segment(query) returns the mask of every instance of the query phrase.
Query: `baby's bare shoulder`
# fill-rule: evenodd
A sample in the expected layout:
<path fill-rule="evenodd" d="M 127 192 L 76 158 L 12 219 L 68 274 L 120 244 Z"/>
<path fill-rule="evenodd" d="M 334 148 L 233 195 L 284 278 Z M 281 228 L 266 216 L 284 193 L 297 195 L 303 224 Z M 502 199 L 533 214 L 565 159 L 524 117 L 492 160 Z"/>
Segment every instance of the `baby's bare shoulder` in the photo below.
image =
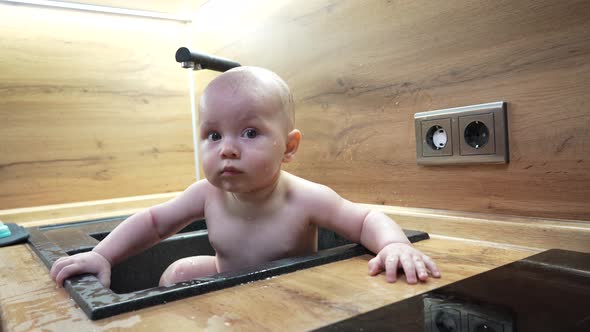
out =
<path fill-rule="evenodd" d="M 313 223 L 320 225 L 324 227 L 331 225 L 331 221 L 338 220 L 342 218 L 334 218 L 338 213 L 345 202 L 343 198 L 328 186 L 317 183 L 294 176 L 290 178 L 293 195 L 293 199 L 291 203 L 299 213 L 304 212 L 306 217 Z"/>
<path fill-rule="evenodd" d="M 298 201 L 309 204 L 320 203 L 340 197 L 328 186 L 313 182 L 288 173 L 287 174 L 287 178 L 289 182 L 290 191 Z"/>
<path fill-rule="evenodd" d="M 185 190 L 184 195 L 194 198 L 201 197 L 205 198 L 206 197 L 214 197 L 219 190 L 218 188 L 214 186 L 206 179 L 202 179 L 194 183 Z"/>

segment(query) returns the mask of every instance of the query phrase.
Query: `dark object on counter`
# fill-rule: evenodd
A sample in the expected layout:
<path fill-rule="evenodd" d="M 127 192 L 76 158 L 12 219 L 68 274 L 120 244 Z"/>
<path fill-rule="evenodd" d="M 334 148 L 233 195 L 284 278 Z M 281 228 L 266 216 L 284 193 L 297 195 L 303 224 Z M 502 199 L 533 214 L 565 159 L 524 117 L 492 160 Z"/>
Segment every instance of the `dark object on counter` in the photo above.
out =
<path fill-rule="evenodd" d="M 201 220 L 192 223 L 178 233 L 137 255 L 113 267 L 111 278 L 111 289 L 103 287 L 95 276 L 89 274 L 72 277 L 64 282 L 65 288 L 90 319 L 100 319 L 135 310 L 246 283 L 276 276 L 369 253 L 363 246 L 351 242 L 333 232 L 320 228 L 318 235 L 318 252 L 312 255 L 278 260 L 243 270 L 228 272 L 176 284 L 169 287 L 158 287 L 159 278 L 168 265 L 183 257 L 202 255 L 213 255 L 214 251 L 209 242 L 205 222 Z M 122 221 L 127 217 L 119 217 L 59 225 L 44 226 L 29 229 L 31 236 L 30 242 L 35 252 L 48 268 L 60 257 L 90 250 Z M 403 230 L 412 243 L 429 238 L 428 234 L 423 232 Z"/>
<path fill-rule="evenodd" d="M 450 331 L 484 331 L 493 332 L 552 331 L 585 332 L 590 331 L 590 254 L 571 251 L 552 249 L 448 285 L 321 328 L 316 331 L 423 331 L 427 332 Z"/>
<path fill-rule="evenodd" d="M 29 234 L 27 230 L 21 226 L 13 223 L 4 223 L 10 229 L 11 235 L 0 239 L 0 247 L 8 246 L 26 242 L 29 236 Z"/>
<path fill-rule="evenodd" d="M 223 58 L 194 51 L 192 51 L 185 47 L 182 47 L 177 50 L 175 57 L 176 61 L 182 64 L 183 68 L 192 68 L 196 70 L 201 69 L 207 69 L 220 72 L 224 72 L 232 68 L 241 66 L 240 64 L 234 61 Z"/>

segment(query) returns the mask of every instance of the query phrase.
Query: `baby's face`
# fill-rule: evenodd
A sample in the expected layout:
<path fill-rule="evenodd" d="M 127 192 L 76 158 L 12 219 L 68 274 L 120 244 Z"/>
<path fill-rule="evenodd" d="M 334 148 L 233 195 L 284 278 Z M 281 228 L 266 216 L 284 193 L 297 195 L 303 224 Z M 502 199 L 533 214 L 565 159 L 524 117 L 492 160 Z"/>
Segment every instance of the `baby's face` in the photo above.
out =
<path fill-rule="evenodd" d="M 287 130 L 281 99 L 274 89 L 267 89 L 247 81 L 247 88 L 233 81 L 215 82 L 216 86 L 208 90 L 200 105 L 200 151 L 205 175 L 212 184 L 227 191 L 239 193 L 254 191 L 271 185 L 278 176 L 286 148 Z"/>

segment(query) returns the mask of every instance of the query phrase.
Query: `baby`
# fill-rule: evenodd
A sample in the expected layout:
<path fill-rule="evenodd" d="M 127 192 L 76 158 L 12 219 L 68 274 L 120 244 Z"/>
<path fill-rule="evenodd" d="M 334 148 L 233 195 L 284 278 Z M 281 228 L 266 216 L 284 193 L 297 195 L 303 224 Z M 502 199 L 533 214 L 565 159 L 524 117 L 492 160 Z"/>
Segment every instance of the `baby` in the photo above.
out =
<path fill-rule="evenodd" d="M 413 284 L 428 279 L 428 269 L 434 277 L 440 277 L 440 273 L 433 260 L 413 247 L 399 226 L 385 215 L 348 201 L 326 186 L 308 181 L 281 170 L 281 164 L 289 162 L 295 157 L 301 138 L 300 130 L 294 129 L 294 103 L 287 84 L 273 72 L 258 67 L 237 67 L 218 76 L 206 88 L 200 100 L 200 153 L 206 178 L 193 184 L 174 199 L 139 212 L 125 220 L 91 251 L 57 259 L 50 270 L 51 277 L 60 285 L 71 276 L 84 273 L 95 274 L 104 286 L 109 287 L 112 266 L 154 245 L 177 232 L 194 220 L 205 218 L 210 242 L 217 255 L 182 258 L 170 265 L 161 276 L 160 286 L 168 286 L 179 282 L 255 265 L 287 257 L 308 255 L 317 251 L 317 225 L 332 230 L 355 242 L 360 243 L 377 255 L 368 262 L 369 274 L 374 276 L 385 270 L 388 283 L 396 281 L 398 266 L 403 268 L 408 283 Z"/>

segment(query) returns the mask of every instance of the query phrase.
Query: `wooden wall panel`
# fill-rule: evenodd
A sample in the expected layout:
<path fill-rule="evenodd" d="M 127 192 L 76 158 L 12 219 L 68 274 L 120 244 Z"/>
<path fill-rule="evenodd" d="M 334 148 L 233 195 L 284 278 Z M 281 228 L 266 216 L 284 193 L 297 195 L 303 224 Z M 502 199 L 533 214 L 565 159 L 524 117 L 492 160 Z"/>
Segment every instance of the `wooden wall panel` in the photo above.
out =
<path fill-rule="evenodd" d="M 188 76 L 174 60 L 175 50 L 186 43 L 188 30 L 184 24 L 168 21 L 36 7 L 0 5 L 0 137 L 0 209 L 113 198 L 182 190 L 194 180 L 194 170 Z"/>
<path fill-rule="evenodd" d="M 234 10 L 227 10 L 226 0 L 211 0 L 201 7 L 194 25 L 194 43 L 202 50 L 247 64 L 270 68 L 286 79 L 294 92 L 297 104 L 297 127 L 303 131 L 302 145 L 295 161 L 285 168 L 298 175 L 330 186 L 350 200 L 377 204 L 531 216 L 590 220 L 590 110 L 590 3 L 586 1 L 523 0 L 513 1 L 357 1 L 353 0 L 331 1 L 252 1 Z M 507 165 L 424 167 L 416 165 L 413 113 L 490 102 L 508 101 L 511 162 Z M 198 77 L 204 85 L 209 77 L 202 75 Z"/>

